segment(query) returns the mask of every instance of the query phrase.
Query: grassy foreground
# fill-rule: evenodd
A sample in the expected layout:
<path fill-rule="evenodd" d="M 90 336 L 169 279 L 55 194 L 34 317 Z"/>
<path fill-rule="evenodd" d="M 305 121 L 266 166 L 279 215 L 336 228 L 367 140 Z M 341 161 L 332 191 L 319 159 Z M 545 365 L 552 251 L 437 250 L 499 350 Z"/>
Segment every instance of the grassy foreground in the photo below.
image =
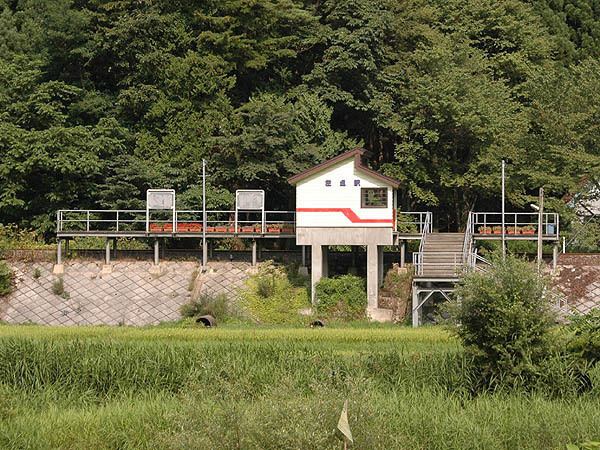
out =
<path fill-rule="evenodd" d="M 551 449 L 600 437 L 600 415 L 598 411 L 598 388 L 581 396 L 554 399 L 546 395 L 487 394 L 472 398 L 463 387 L 468 376 L 460 345 L 441 328 L 408 329 L 400 327 L 363 325 L 320 329 L 288 328 L 224 327 L 216 329 L 154 328 L 143 329 L 99 327 L 59 328 L 32 326 L 0 326 L 0 448 L 133 449 L 156 448 L 179 449 L 339 449 L 341 444 L 334 431 L 344 399 L 349 399 L 349 418 L 357 449 Z"/>

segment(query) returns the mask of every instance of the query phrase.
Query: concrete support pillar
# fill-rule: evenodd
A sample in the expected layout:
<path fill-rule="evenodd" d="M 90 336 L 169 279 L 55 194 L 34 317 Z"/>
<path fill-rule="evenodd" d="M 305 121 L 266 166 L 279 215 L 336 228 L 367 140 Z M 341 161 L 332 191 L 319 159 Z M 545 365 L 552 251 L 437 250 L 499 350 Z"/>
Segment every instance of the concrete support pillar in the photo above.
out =
<path fill-rule="evenodd" d="M 557 244 L 556 243 L 553 247 L 553 255 L 552 268 L 553 272 L 555 272 L 557 268 L 557 263 L 559 252 L 559 245 Z"/>
<path fill-rule="evenodd" d="M 323 247 L 320 245 L 312 245 L 311 250 L 311 301 L 314 306 L 316 303 L 315 289 L 316 285 L 323 276 Z"/>
<path fill-rule="evenodd" d="M 327 277 L 329 276 L 328 267 L 328 246 L 322 246 L 322 275 L 323 277 Z"/>
<path fill-rule="evenodd" d="M 159 245 L 159 241 L 158 239 L 154 239 L 154 263 L 155 265 L 159 265 L 159 252 L 160 248 Z"/>
<path fill-rule="evenodd" d="M 306 246 L 301 246 L 301 250 L 302 254 L 301 259 L 301 267 L 306 267 Z"/>
<path fill-rule="evenodd" d="M 412 292 L 412 326 L 417 328 L 420 324 L 420 320 L 418 307 L 419 303 L 419 294 L 416 286 L 413 283 Z"/>
<path fill-rule="evenodd" d="M 110 251 L 111 251 L 110 244 L 110 240 L 107 238 L 105 241 L 105 265 L 109 265 L 110 263 L 111 256 Z"/>
<path fill-rule="evenodd" d="M 60 239 L 57 239 L 57 265 L 62 265 L 62 239 L 58 238 Z"/>
<path fill-rule="evenodd" d="M 405 267 L 406 263 L 406 241 L 402 240 L 400 246 L 400 266 L 401 268 Z"/>
<path fill-rule="evenodd" d="M 202 245 L 202 267 L 205 268 L 207 267 L 208 257 L 208 241 L 204 241 L 204 245 Z"/>
<path fill-rule="evenodd" d="M 254 238 L 252 241 L 252 266 L 256 266 L 257 264 L 257 242 Z"/>
<path fill-rule="evenodd" d="M 64 272 L 64 267 L 62 261 L 62 239 L 58 238 L 57 239 L 57 259 L 56 263 L 53 268 L 53 273 L 57 275 L 62 275 Z"/>
<path fill-rule="evenodd" d="M 367 245 L 367 301 L 368 303 L 367 310 L 374 310 L 378 308 L 378 299 L 379 277 L 379 253 L 377 245 Z"/>
<path fill-rule="evenodd" d="M 378 285 L 379 287 L 383 285 L 384 275 L 384 247 L 382 246 L 378 246 Z"/>

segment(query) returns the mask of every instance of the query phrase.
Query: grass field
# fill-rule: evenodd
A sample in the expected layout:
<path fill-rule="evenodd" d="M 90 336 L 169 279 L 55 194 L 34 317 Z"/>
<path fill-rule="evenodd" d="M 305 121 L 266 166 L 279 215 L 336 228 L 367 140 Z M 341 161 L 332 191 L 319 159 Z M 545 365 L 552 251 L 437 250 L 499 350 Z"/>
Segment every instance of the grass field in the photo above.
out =
<path fill-rule="evenodd" d="M 409 329 L 405 327 L 358 325 L 318 329 L 244 326 L 203 329 L 160 327 L 143 329 L 98 327 L 58 328 L 31 326 L 0 326 L 0 448 L 135 449 L 154 448 L 183 449 L 340 449 L 342 444 L 334 431 L 344 399 L 349 399 L 349 418 L 357 449 L 551 449 L 600 437 L 599 388 L 583 395 L 554 398 L 541 392 L 535 395 L 489 394 L 472 397 L 465 388 L 469 374 L 459 343 L 441 328 Z"/>

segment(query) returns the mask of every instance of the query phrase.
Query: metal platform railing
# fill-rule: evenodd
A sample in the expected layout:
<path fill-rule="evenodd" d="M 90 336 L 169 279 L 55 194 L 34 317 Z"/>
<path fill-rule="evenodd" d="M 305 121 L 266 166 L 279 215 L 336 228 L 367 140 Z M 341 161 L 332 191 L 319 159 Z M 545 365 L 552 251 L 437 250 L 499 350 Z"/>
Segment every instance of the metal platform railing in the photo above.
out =
<path fill-rule="evenodd" d="M 537 235 L 539 226 L 539 218 L 537 213 L 505 213 L 504 216 L 505 235 L 509 237 L 519 236 L 524 238 Z M 502 213 L 490 212 L 471 212 L 469 217 L 471 234 L 479 237 L 487 235 L 492 236 L 502 236 Z M 560 225 L 558 213 L 543 213 L 542 234 L 545 238 L 551 238 L 558 239 Z"/>
<path fill-rule="evenodd" d="M 181 210 L 171 213 L 153 211 L 149 213 L 145 210 L 58 210 L 57 215 L 57 233 L 102 234 L 110 233 L 117 234 L 195 234 L 202 235 L 206 223 L 206 233 L 237 234 L 283 234 L 287 235 L 295 233 L 295 211 L 237 211 L 218 210 L 206 211 L 206 221 L 203 212 L 198 210 Z"/>

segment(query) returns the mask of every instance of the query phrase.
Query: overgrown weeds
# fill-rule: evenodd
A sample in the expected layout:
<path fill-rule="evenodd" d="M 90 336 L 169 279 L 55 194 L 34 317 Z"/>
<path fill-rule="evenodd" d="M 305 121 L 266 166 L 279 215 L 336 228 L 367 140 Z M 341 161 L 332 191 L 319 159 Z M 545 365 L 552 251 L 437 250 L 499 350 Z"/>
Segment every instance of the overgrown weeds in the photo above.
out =
<path fill-rule="evenodd" d="M 295 286 L 289 279 L 284 269 L 269 263 L 263 263 L 259 268 L 259 272 L 248 279 L 239 293 L 240 297 L 240 309 L 252 320 L 259 323 L 278 324 L 302 323 L 303 319 L 300 314 L 301 310 L 309 308 L 310 304 L 306 288 Z"/>
<path fill-rule="evenodd" d="M 62 277 L 59 277 L 53 282 L 52 286 L 52 290 L 53 294 L 60 296 L 64 295 L 65 291 L 64 286 L 64 281 Z"/>
<path fill-rule="evenodd" d="M 5 261 L 0 261 L 0 297 L 5 296 L 9 294 L 13 291 L 14 287 L 14 274 L 12 270 L 9 266 Z"/>
<path fill-rule="evenodd" d="M 234 315 L 227 296 L 223 294 L 221 294 L 214 296 L 206 294 L 201 294 L 198 298 L 181 306 L 180 313 L 184 318 L 192 318 L 207 314 L 211 315 L 220 322 L 224 322 L 231 318 Z"/>
<path fill-rule="evenodd" d="M 487 272 L 472 272 L 465 276 L 455 294 L 459 301 L 446 311 L 454 311 L 457 325 L 454 329 L 465 345 L 466 354 L 471 358 L 471 371 L 475 374 L 477 382 L 472 389 L 477 393 L 489 390 L 517 391 L 521 392 L 542 391 L 550 395 L 562 396 L 592 390 L 593 386 L 590 376 L 595 350 L 590 344 L 593 339 L 588 331 L 594 327 L 582 326 L 580 340 L 571 341 L 570 353 L 556 332 L 552 333 L 554 322 L 550 306 L 553 294 L 547 279 L 538 273 L 533 264 L 509 255 L 504 260 L 496 255 L 492 260 L 492 266 Z M 576 356 L 573 347 L 579 347 L 580 358 Z"/>
<path fill-rule="evenodd" d="M 367 296 L 365 286 L 365 282 L 362 278 L 352 275 L 343 275 L 335 278 L 323 278 L 316 284 L 316 306 L 318 314 L 328 317 L 344 320 L 351 320 L 364 318 L 367 304 Z"/>

